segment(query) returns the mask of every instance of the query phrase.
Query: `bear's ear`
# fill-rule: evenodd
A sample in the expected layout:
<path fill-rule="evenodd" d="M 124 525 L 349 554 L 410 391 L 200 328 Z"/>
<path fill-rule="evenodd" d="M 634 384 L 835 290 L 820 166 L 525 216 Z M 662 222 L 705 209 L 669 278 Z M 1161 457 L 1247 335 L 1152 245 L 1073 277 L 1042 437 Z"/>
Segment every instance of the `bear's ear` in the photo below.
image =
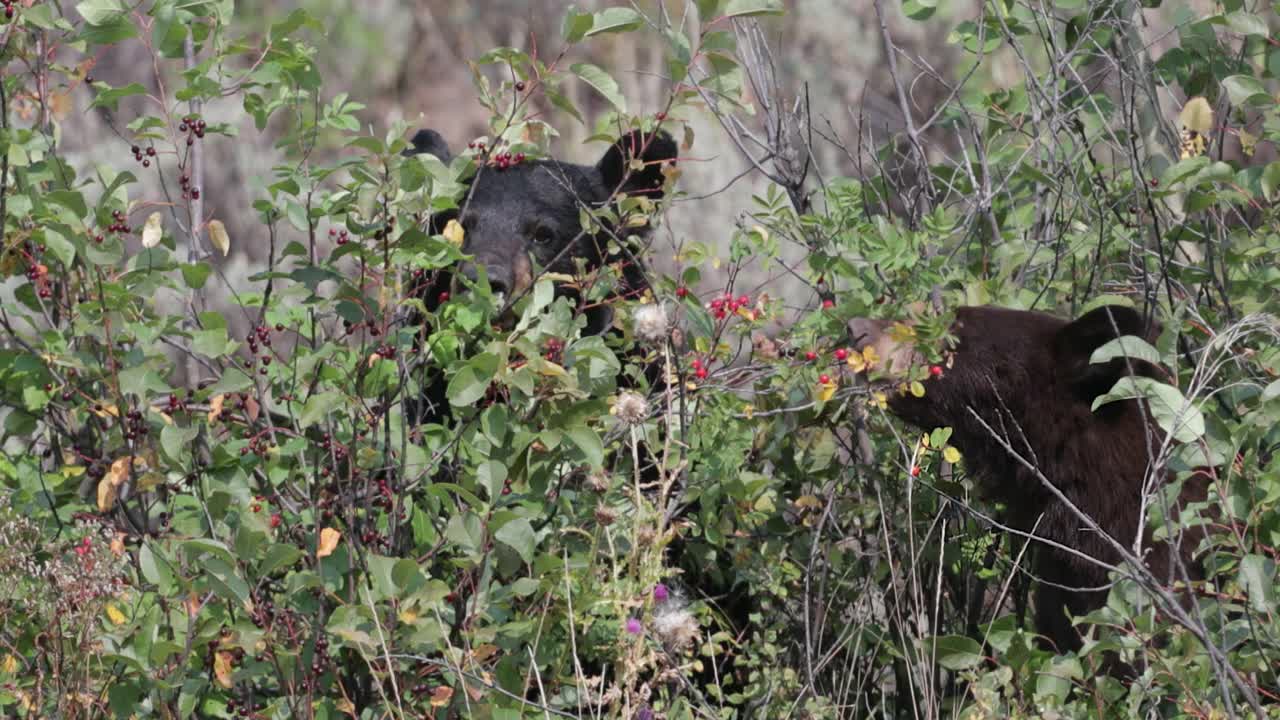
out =
<path fill-rule="evenodd" d="M 1144 361 L 1125 358 L 1116 358 L 1104 363 L 1089 363 L 1093 352 L 1112 340 L 1124 336 L 1136 336 L 1152 341 L 1159 333 L 1158 321 L 1146 319 L 1141 313 L 1129 307 L 1113 305 L 1096 308 L 1060 329 L 1053 338 L 1055 362 L 1075 394 L 1083 401 L 1090 402 L 1098 396 L 1107 392 L 1123 377 L 1133 374 L 1156 378 L 1162 374 L 1156 366 Z"/>
<path fill-rule="evenodd" d="M 401 153 L 405 156 L 410 156 L 418 154 L 426 154 L 433 155 L 447 165 L 451 162 L 452 156 L 447 143 L 439 133 L 432 129 L 420 129 L 411 140 L 412 146 Z"/>
<path fill-rule="evenodd" d="M 658 201 L 663 195 L 664 176 L 662 172 L 663 163 L 676 161 L 678 149 L 673 139 L 663 131 L 648 133 L 636 130 L 624 136 L 608 150 L 597 164 L 606 191 L 612 194 L 623 193 L 633 195 L 642 195 Z M 640 160 L 641 167 L 633 167 L 633 160 Z"/>

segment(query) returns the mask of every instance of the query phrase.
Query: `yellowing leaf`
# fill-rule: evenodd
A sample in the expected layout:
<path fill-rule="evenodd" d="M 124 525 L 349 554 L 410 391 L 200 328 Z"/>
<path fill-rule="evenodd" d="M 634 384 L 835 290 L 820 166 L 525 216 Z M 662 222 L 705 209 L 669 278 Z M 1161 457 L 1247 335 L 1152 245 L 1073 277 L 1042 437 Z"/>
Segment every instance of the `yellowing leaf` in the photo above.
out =
<path fill-rule="evenodd" d="M 113 604 L 108 604 L 106 607 L 106 613 L 110 621 L 115 625 L 122 625 L 127 621 L 127 617 Z"/>
<path fill-rule="evenodd" d="M 160 243 L 163 233 L 162 215 L 158 211 L 150 214 L 144 224 L 141 235 L 143 247 L 148 248 L 156 247 Z"/>
<path fill-rule="evenodd" d="M 961 453 L 954 447 L 948 446 L 943 449 L 943 457 L 946 462 L 952 464 L 958 463 L 961 459 Z"/>
<path fill-rule="evenodd" d="M 446 706 L 450 701 L 454 693 L 453 689 L 444 685 L 440 685 L 432 693 L 430 700 L 430 705 L 437 708 Z"/>
<path fill-rule="evenodd" d="M 116 534 L 112 539 L 109 546 L 112 553 L 117 557 L 121 557 L 125 552 L 124 538 L 124 534 Z"/>
<path fill-rule="evenodd" d="M 465 232 L 462 225 L 455 218 L 448 221 L 442 234 L 446 240 L 458 248 L 462 248 L 465 238 Z"/>
<path fill-rule="evenodd" d="M 1197 96 L 1189 99 L 1183 107 L 1179 116 L 1179 124 L 1182 129 L 1189 130 L 1201 135 L 1208 133 L 1213 127 L 1214 112 L 1209 103 L 1202 97 Z"/>
<path fill-rule="evenodd" d="M 880 359 L 876 350 L 873 346 L 868 346 L 862 350 L 862 354 L 866 365 L 869 369 L 879 363 Z"/>
<path fill-rule="evenodd" d="M 219 394 L 210 399 L 210 409 L 208 412 L 208 422 L 215 422 L 222 414 L 225 395 Z"/>
<path fill-rule="evenodd" d="M 341 533 L 335 529 L 331 528 L 323 528 L 320 533 L 319 546 L 317 550 L 317 556 L 323 558 L 332 554 L 339 544 L 341 537 Z"/>
<path fill-rule="evenodd" d="M 883 392 L 878 391 L 873 393 L 868 400 L 869 404 L 874 407 L 878 408 L 882 410 L 887 409 L 887 395 Z"/>
<path fill-rule="evenodd" d="M 539 374 L 550 377 L 558 377 L 566 375 L 565 369 L 561 365 L 549 361 L 538 364 L 537 370 Z"/>
<path fill-rule="evenodd" d="M 909 391 L 914 397 L 919 398 L 923 397 L 925 394 L 925 389 L 923 385 L 920 381 L 913 381 L 909 387 Z"/>
<path fill-rule="evenodd" d="M 404 624 L 410 625 L 416 622 L 419 617 L 418 611 L 410 608 L 405 608 L 399 612 L 398 617 L 399 621 Z"/>
<path fill-rule="evenodd" d="M 197 617 L 202 606 L 202 602 L 196 594 L 192 591 L 188 596 L 184 602 L 189 617 L 193 619 Z"/>
<path fill-rule="evenodd" d="M 1238 130 L 1237 134 L 1241 147 L 1242 153 L 1247 157 L 1253 157 L 1258 140 L 1257 136 L 1243 130 Z"/>
<path fill-rule="evenodd" d="M 904 344 L 914 342 L 917 333 L 913 327 L 900 322 L 896 322 L 889 327 L 888 332 L 889 337 L 895 342 Z"/>
<path fill-rule="evenodd" d="M 754 406 L 751 404 L 745 404 L 742 411 L 746 418 L 749 420 L 753 419 L 755 410 Z"/>
<path fill-rule="evenodd" d="M 214 674 L 218 684 L 225 689 L 229 689 L 233 687 L 233 656 L 231 652 L 227 651 L 219 651 L 215 653 L 214 664 Z"/>
<path fill-rule="evenodd" d="M 114 404 L 96 404 L 92 410 L 99 418 L 115 417 L 119 416 L 118 410 Z"/>
<path fill-rule="evenodd" d="M 834 395 L 838 386 L 836 382 L 829 382 L 825 383 L 819 383 L 817 393 L 817 397 L 819 401 L 824 402 L 829 401 Z"/>
<path fill-rule="evenodd" d="M 921 447 L 925 448 L 929 448 L 930 444 L 930 438 L 928 433 L 922 435 L 920 442 Z"/>
<path fill-rule="evenodd" d="M 3 672 L 7 674 L 12 674 L 16 673 L 19 665 L 16 657 L 11 654 L 5 656 L 4 661 L 0 661 L 0 672 Z"/>
<path fill-rule="evenodd" d="M 210 241 L 214 248 L 218 249 L 224 257 L 228 255 L 231 245 L 230 239 L 224 224 L 219 220 L 209 220 L 208 227 L 208 232 Z"/>
<path fill-rule="evenodd" d="M 174 422 L 172 417 L 155 406 L 148 406 L 148 409 L 152 412 L 160 416 L 163 422 L 167 425 L 173 425 Z"/>

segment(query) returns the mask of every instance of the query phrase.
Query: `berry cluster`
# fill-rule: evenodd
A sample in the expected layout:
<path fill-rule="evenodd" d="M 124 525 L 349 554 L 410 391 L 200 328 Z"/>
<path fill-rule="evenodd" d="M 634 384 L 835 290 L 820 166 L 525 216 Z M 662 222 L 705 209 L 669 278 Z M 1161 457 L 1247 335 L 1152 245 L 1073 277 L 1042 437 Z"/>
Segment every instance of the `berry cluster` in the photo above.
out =
<path fill-rule="evenodd" d="M 695 357 L 691 362 L 691 366 L 693 367 L 695 376 L 699 379 L 705 379 L 708 375 L 708 369 L 701 360 Z"/>
<path fill-rule="evenodd" d="M 134 144 L 131 149 L 136 161 L 140 162 L 144 168 L 151 166 L 151 158 L 155 157 L 156 153 L 154 146 L 149 146 L 144 149 Z"/>
<path fill-rule="evenodd" d="M 708 306 L 716 320 L 720 320 L 724 319 L 731 313 L 735 313 L 741 308 L 750 306 L 750 299 L 747 295 L 742 295 L 736 298 L 729 294 L 726 294 L 722 297 L 711 300 Z"/>
<path fill-rule="evenodd" d="M 114 223 L 107 228 L 107 232 L 128 234 L 132 231 L 126 221 L 126 217 L 123 211 L 115 210 L 112 213 Z M 98 236 L 97 241 L 101 242 L 101 236 Z"/>
<path fill-rule="evenodd" d="M 250 370 L 259 360 L 263 366 L 259 369 L 259 374 L 264 375 L 268 372 L 267 367 L 272 363 L 272 355 L 268 350 L 271 346 L 271 339 L 270 330 L 266 325 L 255 327 L 245 339 L 251 356 L 245 360 L 245 367 Z M 258 356 L 260 343 L 263 348 L 262 354 Z M 283 328 L 279 324 L 277 328 Z"/>
<path fill-rule="evenodd" d="M 182 390 L 177 391 L 168 396 L 166 409 L 169 414 L 173 414 L 180 411 L 185 411 L 187 407 L 185 400 L 181 397 Z"/>
<path fill-rule="evenodd" d="M 183 198 L 195 200 L 200 198 L 200 190 L 192 186 L 190 177 L 184 172 L 179 178 Z"/>
<path fill-rule="evenodd" d="M 196 139 L 203 139 L 205 134 L 206 126 L 205 121 L 194 116 L 184 116 L 181 121 L 178 128 L 179 132 L 187 135 L 186 142 L 188 146 L 194 145 Z"/>
<path fill-rule="evenodd" d="M 515 153 L 514 155 L 510 152 L 503 152 L 492 156 L 489 161 L 489 166 L 501 170 L 505 170 L 525 162 L 525 157 L 524 153 Z"/>
<path fill-rule="evenodd" d="M 15 0 L 2 0 L 4 9 L 4 15 L 6 19 L 10 19 L 14 18 L 16 12 L 15 7 Z"/>
<path fill-rule="evenodd" d="M 48 299 L 53 295 L 47 266 L 40 261 L 39 256 L 47 250 L 44 244 L 34 245 L 29 241 L 22 244 L 20 251 L 29 266 L 25 274 L 30 282 L 36 286 L 38 296 L 42 299 Z"/>
<path fill-rule="evenodd" d="M 562 356 L 564 348 L 564 342 L 557 338 L 549 338 L 544 345 L 544 358 L 549 361 L 559 364 L 562 362 Z"/>
<path fill-rule="evenodd" d="M 132 408 L 126 412 L 123 432 L 123 436 L 126 441 L 130 441 L 144 437 L 149 433 L 149 428 L 145 420 L 142 412 L 136 408 Z"/>
<path fill-rule="evenodd" d="M 336 245 L 341 246 L 345 245 L 350 239 L 348 231 L 346 229 L 338 230 L 330 227 L 328 234 L 330 238 Z"/>

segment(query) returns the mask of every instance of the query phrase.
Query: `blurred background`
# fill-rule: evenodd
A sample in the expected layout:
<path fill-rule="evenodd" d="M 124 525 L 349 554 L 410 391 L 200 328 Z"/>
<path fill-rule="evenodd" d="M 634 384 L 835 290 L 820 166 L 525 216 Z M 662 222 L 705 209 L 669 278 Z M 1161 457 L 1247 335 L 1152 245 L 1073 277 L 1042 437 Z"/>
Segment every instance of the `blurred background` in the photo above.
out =
<path fill-rule="evenodd" d="M 530 51 L 549 63 L 564 51 L 560 25 L 570 6 L 592 11 L 618 3 L 605 0 L 473 0 L 467 3 L 450 0 L 249 0 L 236 3 L 234 25 L 253 39 L 300 7 L 322 22 L 325 30 L 310 37 L 325 85 L 324 102 L 343 92 L 367 107 L 358 114 L 367 131 L 380 137 L 396 119 L 439 130 L 455 149 L 487 131 L 487 113 L 476 100 L 471 61 L 496 46 L 510 46 Z M 871 0 L 786 0 L 787 15 L 762 19 L 783 100 L 804 99 L 811 114 L 814 180 L 881 173 L 867 150 L 890 141 L 904 126 L 875 6 Z M 273 146 L 280 127 L 259 132 L 235 101 L 211 102 L 203 111 L 210 122 L 230 122 L 240 133 L 236 139 L 214 136 L 204 143 L 207 154 L 204 189 L 206 214 L 227 224 L 234 252 L 222 262 L 225 280 L 210 298 L 224 305 L 266 256 L 265 230 L 250 207 L 270 181 L 272 168 L 289 160 Z M 710 112 L 690 120 L 696 142 L 684 162 L 680 188 L 688 197 L 672 206 L 651 260 L 658 270 L 669 270 L 677 246 L 692 239 L 715 245 L 727 243 L 733 227 L 768 183 L 738 151 Z M 898 62 L 911 111 L 919 121 L 948 99 L 952 91 L 929 75 L 959 79 L 962 52 L 946 36 L 959 20 L 979 17 L 979 0 L 942 0 L 934 17 L 921 23 L 903 16 L 901 1 L 882 2 L 883 21 L 900 51 Z M 641 115 L 662 109 L 668 92 L 661 43 L 651 32 L 595 36 L 570 49 L 563 63 L 592 61 L 617 78 L 631 111 Z M 117 115 L 89 109 L 90 93 L 80 86 L 61 117 L 62 144 L 74 166 L 87 169 L 97 162 L 128 163 L 130 134 L 125 125 L 140 114 L 158 112 L 145 98 L 131 97 L 122 102 Z M 117 87 L 136 81 L 155 92 L 158 76 L 143 45 L 128 41 L 97 56 L 92 74 Z M 552 153 L 568 162 L 593 163 L 605 149 L 603 143 L 583 143 L 595 130 L 545 104 L 545 119 L 560 132 Z M 753 294 L 763 288 L 798 308 L 814 297 L 785 267 L 757 267 L 739 278 L 738 289 Z M 969 78 L 963 94 L 1020 82 L 1018 64 L 1010 57 L 1006 78 L 996 57 L 986 78 Z M 590 125 L 606 108 L 586 83 L 569 83 L 565 88 Z M 1158 48 L 1178 19 L 1147 10 L 1145 33 Z M 932 155 L 946 155 L 963 140 L 936 129 L 926 145 Z M 692 2 L 667 0 L 667 10 L 678 23 Z M 337 157 L 343 149 L 321 145 L 312 159 L 320 163 Z M 170 92 L 179 82 L 176 64 L 161 70 Z M 803 258 L 803 248 L 781 248 L 790 265 Z M 142 173 L 144 190 L 154 194 L 155 173 Z M 704 288 L 723 287 L 723 278 L 704 277 Z M 750 131 L 760 131 L 758 118 L 743 118 Z M 652 14 L 657 3 L 645 0 L 636 6 Z M 1105 67 L 1091 77 L 1105 83 Z"/>

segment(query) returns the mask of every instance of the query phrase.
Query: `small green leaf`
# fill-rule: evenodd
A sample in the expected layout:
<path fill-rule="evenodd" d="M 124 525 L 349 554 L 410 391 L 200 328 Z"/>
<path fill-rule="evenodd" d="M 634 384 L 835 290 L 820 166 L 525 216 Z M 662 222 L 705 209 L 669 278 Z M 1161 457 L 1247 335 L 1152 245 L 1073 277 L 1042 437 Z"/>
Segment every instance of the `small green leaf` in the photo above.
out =
<path fill-rule="evenodd" d="M 1117 401 L 1138 398 L 1145 399 L 1152 415 L 1163 430 L 1171 433 L 1178 442 L 1191 442 L 1203 436 L 1206 430 L 1205 419 L 1199 408 L 1188 402 L 1178 388 L 1146 377 L 1124 377 L 1119 380 L 1109 392 L 1095 399 L 1092 405 L 1093 411 L 1106 404 Z"/>
<path fill-rule="evenodd" d="M 581 450 L 592 467 L 600 467 L 603 463 L 604 457 L 603 446 L 598 434 L 590 428 L 581 425 L 568 429 L 565 433 L 570 440 Z"/>
<path fill-rule="evenodd" d="M 1255 35 L 1265 37 L 1269 35 L 1269 29 L 1266 22 L 1260 16 L 1244 11 L 1231 12 L 1226 16 L 1227 24 L 1231 31 L 1243 35 Z"/>
<path fill-rule="evenodd" d="M 934 637 L 933 644 L 938 663 L 947 669 L 956 671 L 974 667 L 983 661 L 982 649 L 978 642 L 969 637 L 956 635 Z"/>
<path fill-rule="evenodd" d="M 1277 581 L 1276 574 L 1277 567 L 1275 561 L 1260 555 L 1251 554 L 1241 558 L 1238 579 L 1239 584 L 1246 592 L 1253 610 L 1264 615 L 1271 612 L 1278 600 L 1276 585 Z"/>
<path fill-rule="evenodd" d="M 581 11 L 574 7 L 570 7 L 562 24 L 562 35 L 567 43 L 572 44 L 581 41 L 592 28 L 594 19 L 590 13 Z"/>
<path fill-rule="evenodd" d="M 626 7 L 612 7 L 595 14 L 593 20 L 591 28 L 584 34 L 587 37 L 608 33 L 628 32 L 639 28 L 643 23 L 643 16 L 633 9 Z"/>
<path fill-rule="evenodd" d="M 1255 104 L 1260 105 L 1269 104 L 1273 102 L 1259 81 L 1255 77 L 1244 75 L 1233 75 L 1223 79 L 1222 84 L 1231 102 L 1236 105 Z"/>
<path fill-rule="evenodd" d="M 506 545 L 516 552 L 525 563 L 532 563 L 536 542 L 535 533 L 529 521 L 524 518 L 517 518 L 508 522 L 498 529 L 494 536 L 499 541 Z"/>
<path fill-rule="evenodd" d="M 298 422 L 301 427 L 305 428 L 315 424 L 343 403 L 343 397 L 335 392 L 324 392 L 311 395 L 307 400 L 300 414 Z"/>
<path fill-rule="evenodd" d="M 626 113 L 626 103 L 617 83 L 609 74 L 602 69 L 589 63 L 577 63 L 570 66 L 570 71 L 588 84 L 599 93 L 620 113 Z"/>
<path fill-rule="evenodd" d="M 781 15 L 785 12 L 781 0 L 728 0 L 723 9 L 722 17 L 726 18 L 745 17 L 769 15 Z"/>
<path fill-rule="evenodd" d="M 1105 363 L 1113 359 L 1126 357 L 1159 365 L 1160 359 L 1159 351 L 1144 339 L 1136 336 L 1122 336 L 1106 343 L 1094 351 L 1090 358 L 1090 364 Z"/>

